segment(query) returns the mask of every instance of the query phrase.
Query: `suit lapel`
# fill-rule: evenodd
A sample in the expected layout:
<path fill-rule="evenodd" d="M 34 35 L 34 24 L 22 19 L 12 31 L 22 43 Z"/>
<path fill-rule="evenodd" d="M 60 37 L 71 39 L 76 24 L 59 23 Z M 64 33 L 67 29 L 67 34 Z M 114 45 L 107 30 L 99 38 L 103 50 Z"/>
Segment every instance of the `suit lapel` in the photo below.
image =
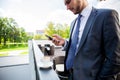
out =
<path fill-rule="evenodd" d="M 71 38 L 75 25 L 77 18 L 72 22 L 70 32 L 70 38 Z"/>
<path fill-rule="evenodd" d="M 77 18 L 71 23 L 70 34 L 70 38 L 69 39 L 68 48 L 66 49 L 69 49 L 71 41 L 72 34 L 74 29 Z"/>
<path fill-rule="evenodd" d="M 86 38 L 87 38 L 87 36 L 91 26 L 92 26 L 92 24 L 94 21 L 96 17 L 96 11 L 97 13 L 96 9 L 93 8 L 91 13 L 88 19 L 83 32 L 83 35 L 82 35 L 80 44 L 78 48 L 78 50 L 76 54 L 77 54 L 80 49 L 84 43 Z"/>

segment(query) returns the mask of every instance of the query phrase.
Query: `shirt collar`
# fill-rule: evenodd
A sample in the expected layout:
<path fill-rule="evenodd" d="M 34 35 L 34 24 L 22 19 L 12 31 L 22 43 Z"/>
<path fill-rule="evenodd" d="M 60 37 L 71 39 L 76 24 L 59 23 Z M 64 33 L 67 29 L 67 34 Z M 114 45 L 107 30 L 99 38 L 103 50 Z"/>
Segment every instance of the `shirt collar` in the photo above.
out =
<path fill-rule="evenodd" d="M 81 13 L 82 16 L 85 17 L 89 15 L 90 14 L 92 10 L 92 6 L 91 5 L 87 5 L 89 6 L 85 6 L 87 7 L 83 9 Z"/>

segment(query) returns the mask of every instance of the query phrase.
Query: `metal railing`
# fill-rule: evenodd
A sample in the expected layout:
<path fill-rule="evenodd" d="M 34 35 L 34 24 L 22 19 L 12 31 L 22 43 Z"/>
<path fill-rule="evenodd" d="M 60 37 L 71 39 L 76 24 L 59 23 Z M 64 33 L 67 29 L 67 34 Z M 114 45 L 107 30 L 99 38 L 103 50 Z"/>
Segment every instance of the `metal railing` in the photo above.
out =
<path fill-rule="evenodd" d="M 33 69 L 34 67 L 35 72 L 34 70 L 35 74 L 34 80 L 59 80 L 59 78 L 57 74 L 54 70 L 53 68 L 47 69 L 40 69 L 40 64 L 42 64 L 41 60 L 44 56 L 44 55 L 37 44 L 34 40 L 30 41 L 29 42 L 29 51 L 30 59 L 30 63 L 32 67 Z"/>

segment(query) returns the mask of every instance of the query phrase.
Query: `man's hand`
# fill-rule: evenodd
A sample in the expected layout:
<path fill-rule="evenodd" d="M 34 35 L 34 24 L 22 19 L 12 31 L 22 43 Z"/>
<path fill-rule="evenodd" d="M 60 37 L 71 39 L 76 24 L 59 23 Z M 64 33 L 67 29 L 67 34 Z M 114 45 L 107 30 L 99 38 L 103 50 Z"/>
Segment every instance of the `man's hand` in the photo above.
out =
<path fill-rule="evenodd" d="M 52 42 L 57 46 L 63 46 L 65 44 L 65 40 L 58 35 L 55 34 L 52 36 L 53 38 Z"/>

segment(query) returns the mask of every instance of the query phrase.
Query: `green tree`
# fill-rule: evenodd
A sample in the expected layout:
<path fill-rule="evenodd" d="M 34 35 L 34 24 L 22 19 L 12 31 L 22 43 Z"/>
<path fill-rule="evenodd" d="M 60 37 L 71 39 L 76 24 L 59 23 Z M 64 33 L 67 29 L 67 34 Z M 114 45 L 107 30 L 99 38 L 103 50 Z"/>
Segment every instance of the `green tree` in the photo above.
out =
<path fill-rule="evenodd" d="M 24 28 L 22 26 L 20 29 L 19 27 L 20 34 L 21 42 L 27 42 L 27 40 L 28 38 Z"/>
<path fill-rule="evenodd" d="M 64 24 L 64 28 L 65 28 L 63 32 L 64 36 L 63 34 L 63 38 L 69 38 L 70 34 L 70 26 L 69 26 L 66 24 Z"/>
<path fill-rule="evenodd" d="M 3 22 L 2 29 L 3 27 L 2 31 L 2 35 L 4 43 L 5 46 L 6 44 L 6 42 L 8 37 L 9 31 L 9 29 L 8 26 L 9 28 L 8 23 L 8 18 L 3 18 L 2 20 Z"/>
<path fill-rule="evenodd" d="M 13 18 L 1 17 L 0 20 L 0 44 L 1 42 L 2 38 L 5 46 L 6 44 L 7 39 L 8 40 L 13 41 L 15 36 L 16 31 L 15 33 L 16 29 L 17 26 L 18 28 L 18 26 L 14 19 Z"/>
<path fill-rule="evenodd" d="M 34 37 L 35 40 L 39 40 L 43 38 L 42 37 L 40 34 L 36 34 Z"/>
<path fill-rule="evenodd" d="M 47 25 L 49 26 L 45 29 L 46 34 L 50 35 L 50 36 L 54 34 L 57 34 L 64 38 L 69 38 L 69 32 L 70 28 L 67 24 L 61 25 L 63 24 L 56 24 L 56 25 L 51 22 Z"/>
<path fill-rule="evenodd" d="M 4 26 L 3 22 L 3 18 L 1 16 L 0 18 L 0 45 L 2 41 L 1 40 L 2 40 L 3 32 L 3 24 Z"/>
<path fill-rule="evenodd" d="M 12 18 L 8 18 L 8 24 L 9 32 L 8 30 L 9 34 L 8 33 L 9 38 L 7 38 L 11 41 L 9 42 L 13 42 L 13 43 L 21 41 L 20 38 L 20 33 L 18 25 L 16 21 Z"/>
<path fill-rule="evenodd" d="M 0 18 L 0 45 L 2 43 L 2 39 L 5 46 L 6 44 L 6 42 L 9 41 L 14 43 L 17 42 L 26 42 L 28 38 L 26 33 L 24 29 L 25 28 L 19 28 L 17 23 L 13 18 L 1 17 Z"/>
<path fill-rule="evenodd" d="M 45 28 L 45 33 L 50 35 L 51 36 L 56 33 L 54 25 L 54 23 L 50 22 L 49 22 L 46 29 Z"/>
<path fill-rule="evenodd" d="M 9 38 L 8 38 L 10 42 L 14 42 L 12 43 L 16 42 L 16 38 L 18 38 L 15 36 L 19 36 L 19 33 L 18 28 L 19 30 L 17 22 L 12 18 L 8 18 L 8 23 L 9 21 L 8 25 L 9 31 L 9 35 L 8 33 Z"/>

